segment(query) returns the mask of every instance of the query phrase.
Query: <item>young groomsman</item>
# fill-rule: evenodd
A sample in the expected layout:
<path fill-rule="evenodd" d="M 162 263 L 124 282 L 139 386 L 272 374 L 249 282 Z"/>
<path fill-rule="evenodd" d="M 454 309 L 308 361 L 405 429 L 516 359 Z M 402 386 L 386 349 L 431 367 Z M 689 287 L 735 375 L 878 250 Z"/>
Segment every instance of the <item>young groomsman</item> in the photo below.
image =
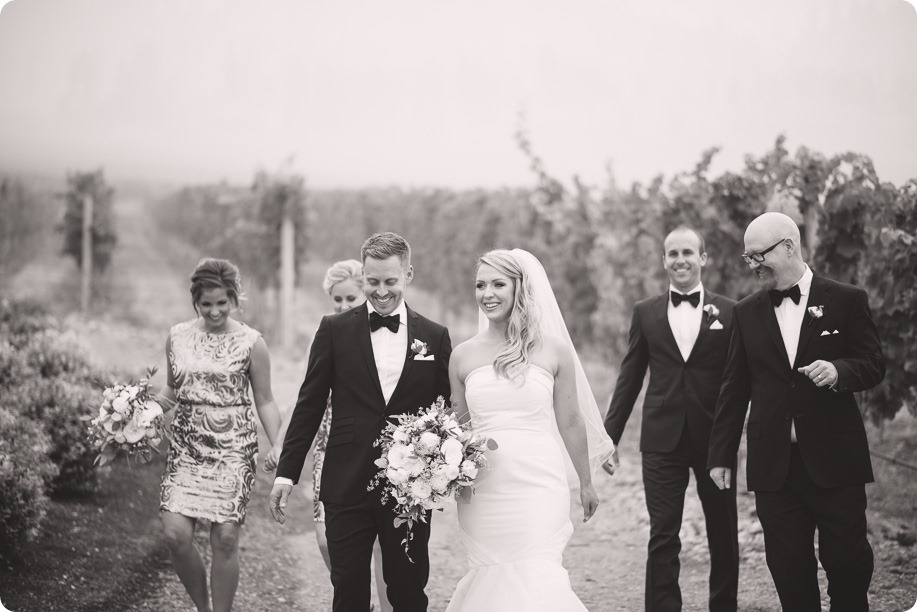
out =
<path fill-rule="evenodd" d="M 761 283 L 762 289 L 735 305 L 727 364 L 713 427 L 708 464 L 711 478 L 720 489 L 732 487 L 735 460 L 746 414 L 750 410 L 747 427 L 747 487 L 755 492 L 757 512 L 764 533 L 767 562 L 784 611 L 821 612 L 821 603 L 813 541 L 818 529 L 819 558 L 826 572 L 832 611 L 868 611 L 867 593 L 873 570 L 873 554 L 867 539 L 865 483 L 874 481 L 865 430 L 853 393 L 875 387 L 884 377 L 885 367 L 877 328 L 871 317 L 866 291 L 814 274 L 801 258 L 799 229 L 789 216 L 770 211 L 750 222 L 744 237 L 745 252 L 742 256 Z"/>
<path fill-rule="evenodd" d="M 706 290 L 700 278 L 707 259 L 703 237 L 690 227 L 678 227 L 665 238 L 663 264 L 671 282 L 669 292 L 638 302 L 634 308 L 628 345 L 604 426 L 617 446 L 649 369 L 650 379 L 644 400 L 640 443 L 646 503 L 650 519 L 650 531 L 645 587 L 645 609 L 649 612 L 681 611 L 682 601 L 678 580 L 680 543 L 679 534 L 690 470 L 694 471 L 698 494 L 704 511 L 711 563 L 709 610 L 716 612 L 734 612 L 737 608 L 738 563 L 737 518 L 735 486 L 721 492 L 708 480 L 706 467 L 709 436 L 725 363 L 734 301 Z M 606 464 L 606 471 L 613 474 L 613 466 Z"/>

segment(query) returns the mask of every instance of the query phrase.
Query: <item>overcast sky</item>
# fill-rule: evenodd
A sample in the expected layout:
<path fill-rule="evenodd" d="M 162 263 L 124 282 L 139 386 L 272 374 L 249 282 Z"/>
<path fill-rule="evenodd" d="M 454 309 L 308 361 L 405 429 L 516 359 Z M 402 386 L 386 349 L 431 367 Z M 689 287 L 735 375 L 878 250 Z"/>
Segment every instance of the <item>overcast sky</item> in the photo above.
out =
<path fill-rule="evenodd" d="M 261 2 L 226 0 L 13 0 L 0 12 L 0 170 L 51 172 L 102 167 L 111 179 L 138 178 L 191 182 L 226 180 L 247 183 L 258 168 L 276 169 L 290 156 L 312 187 L 385 185 L 470 187 L 531 184 L 532 178 L 513 136 L 522 112 L 535 148 L 552 174 L 567 180 L 573 173 L 600 184 L 610 163 L 620 184 L 691 169 L 703 150 L 716 144 L 724 149 L 714 169 L 739 169 L 744 154 L 765 152 L 779 133 L 786 133 L 791 151 L 802 144 L 828 155 L 851 150 L 871 155 L 881 178 L 899 184 L 917 174 L 917 11 L 902 0 L 631 0 L 623 1 L 529 0 Z"/>

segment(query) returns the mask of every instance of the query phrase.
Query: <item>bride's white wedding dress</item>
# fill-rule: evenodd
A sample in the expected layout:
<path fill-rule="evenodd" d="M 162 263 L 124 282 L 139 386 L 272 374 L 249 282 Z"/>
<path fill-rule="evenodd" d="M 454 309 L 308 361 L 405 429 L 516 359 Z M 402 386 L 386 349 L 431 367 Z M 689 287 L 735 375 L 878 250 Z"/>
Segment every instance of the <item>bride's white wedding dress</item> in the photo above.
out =
<path fill-rule="evenodd" d="M 530 364 L 521 385 L 498 376 L 491 364 L 471 370 L 465 381 L 465 398 L 476 431 L 495 440 L 500 448 L 487 454 L 491 469 L 480 481 L 470 502 L 458 501 L 458 517 L 468 557 L 469 571 L 458 584 L 446 612 L 475 612 L 519 610 L 561 612 L 587 610 L 571 589 L 568 573 L 562 565 L 562 553 L 574 529 L 570 519 L 570 492 L 566 475 L 564 453 L 553 415 L 553 375 L 542 368 Z"/>

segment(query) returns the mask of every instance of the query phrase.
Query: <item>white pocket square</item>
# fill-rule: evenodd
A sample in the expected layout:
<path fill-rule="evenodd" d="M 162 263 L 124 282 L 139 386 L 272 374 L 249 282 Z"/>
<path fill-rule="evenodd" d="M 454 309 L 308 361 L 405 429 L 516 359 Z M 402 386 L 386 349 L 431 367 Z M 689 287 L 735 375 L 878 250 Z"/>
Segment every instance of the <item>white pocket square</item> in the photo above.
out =
<path fill-rule="evenodd" d="M 414 355 L 414 360 L 427 361 L 433 361 L 435 356 L 431 354 L 426 356 L 417 354 L 419 355 Z"/>
<path fill-rule="evenodd" d="M 833 332 L 827 331 L 829 330 L 825 330 L 819 335 L 824 336 L 836 334 L 839 334 L 839 330 L 835 329 Z"/>
<path fill-rule="evenodd" d="M 725 328 L 719 320 L 715 320 L 710 326 L 709 329 L 712 330 L 721 330 Z"/>

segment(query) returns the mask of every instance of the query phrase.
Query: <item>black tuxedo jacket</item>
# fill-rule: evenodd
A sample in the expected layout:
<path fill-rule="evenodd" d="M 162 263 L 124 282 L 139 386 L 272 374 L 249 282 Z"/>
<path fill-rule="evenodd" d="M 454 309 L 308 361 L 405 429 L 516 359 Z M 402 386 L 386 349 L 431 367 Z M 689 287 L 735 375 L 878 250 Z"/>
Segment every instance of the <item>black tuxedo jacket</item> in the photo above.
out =
<path fill-rule="evenodd" d="M 687 421 L 692 447 L 699 452 L 706 453 L 718 394 L 725 365 L 734 301 L 705 290 L 704 305 L 712 304 L 720 311 L 715 318 L 703 312 L 699 333 L 687 361 L 682 357 L 667 317 L 669 292 L 644 300 L 635 305 L 630 329 L 628 349 L 621 366 L 615 389 L 605 421 L 606 431 L 617 445 L 642 387 L 647 367 L 650 371 L 649 383 L 644 400 L 640 444 L 640 451 L 669 452 L 675 449 Z M 717 321 L 722 329 L 709 329 Z"/>
<path fill-rule="evenodd" d="M 430 406 L 439 395 L 449 400 L 448 364 L 452 349 L 448 329 L 407 309 L 408 341 L 403 372 L 386 407 L 375 363 L 371 341 L 367 306 L 364 304 L 351 310 L 323 318 L 313 340 L 306 373 L 286 435 L 276 475 L 298 481 L 307 455 L 320 424 L 331 393 L 332 418 L 321 482 L 321 500 L 341 504 L 357 504 L 367 493 L 367 486 L 377 469 L 373 462 L 380 457 L 380 450 L 372 444 L 380 435 L 386 423 L 386 417 L 402 413 L 416 413 L 419 408 Z M 432 360 L 415 360 L 410 347 L 415 338 L 427 343 Z M 383 328 L 374 333 L 392 333 Z"/>
<path fill-rule="evenodd" d="M 871 316 L 866 292 L 856 287 L 814 275 L 801 330 L 795 363 L 790 367 L 773 306 L 766 291 L 760 290 L 736 304 L 725 375 L 718 401 L 707 467 L 726 467 L 734 465 L 746 413 L 750 409 L 747 427 L 747 480 L 749 491 L 777 491 L 786 480 L 790 457 L 790 426 L 794 420 L 800 455 L 811 478 L 821 487 L 849 486 L 874 481 L 864 425 L 853 393 L 874 387 L 884 378 L 885 367 L 877 328 Z M 818 359 L 831 361 L 837 369 L 838 379 L 834 390 L 817 386 L 797 369 Z M 810 308 L 822 306 L 822 317 L 813 317 Z"/>

